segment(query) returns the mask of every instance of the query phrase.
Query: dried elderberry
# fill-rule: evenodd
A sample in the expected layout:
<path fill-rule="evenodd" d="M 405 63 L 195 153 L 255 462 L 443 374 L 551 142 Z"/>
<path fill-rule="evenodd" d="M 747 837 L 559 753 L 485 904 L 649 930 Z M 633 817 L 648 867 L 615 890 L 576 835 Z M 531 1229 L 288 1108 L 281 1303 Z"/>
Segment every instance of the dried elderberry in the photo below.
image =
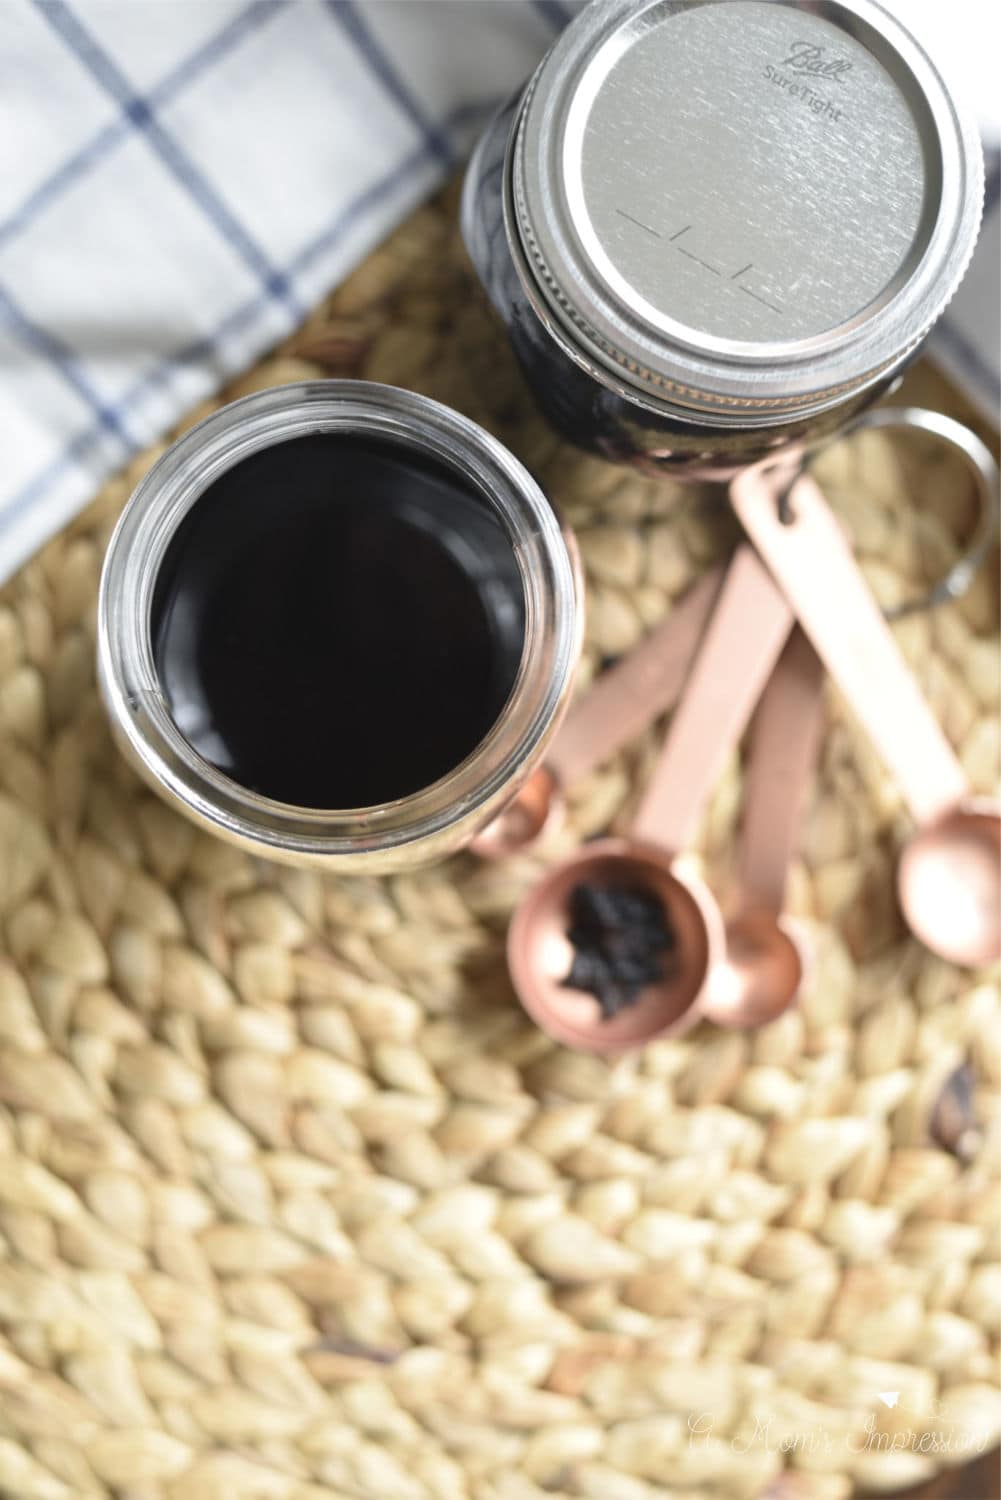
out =
<path fill-rule="evenodd" d="M 562 984 L 594 994 L 598 1001 L 603 1019 L 610 1019 L 636 1001 L 645 986 L 670 979 L 676 970 L 677 938 L 661 902 L 654 893 L 639 887 L 599 886 L 581 882 L 572 890 L 569 903 L 570 923 L 568 935 L 574 949 L 573 963 Z"/>

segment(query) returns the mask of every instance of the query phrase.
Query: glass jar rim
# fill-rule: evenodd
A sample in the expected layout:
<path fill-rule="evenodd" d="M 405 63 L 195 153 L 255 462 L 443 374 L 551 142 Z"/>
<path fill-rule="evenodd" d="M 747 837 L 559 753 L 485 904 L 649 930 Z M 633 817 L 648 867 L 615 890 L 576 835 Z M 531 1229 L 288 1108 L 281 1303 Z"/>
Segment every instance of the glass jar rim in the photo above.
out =
<path fill-rule="evenodd" d="M 220 408 L 184 434 L 155 463 L 130 497 L 112 535 L 102 572 L 98 616 L 98 668 L 102 691 L 114 725 L 145 774 L 202 821 L 233 838 L 303 857 L 396 849 L 427 839 L 493 805 L 524 765 L 538 753 L 568 692 L 579 650 L 581 625 L 574 565 L 557 517 L 536 480 L 503 444 L 468 418 L 427 396 L 378 383 L 338 379 L 293 383 L 255 393 Z M 198 753 L 174 723 L 154 662 L 151 623 L 153 592 L 167 548 L 183 518 L 218 477 L 250 454 L 317 432 L 367 436 L 428 456 L 455 472 L 487 502 L 510 538 L 524 593 L 525 639 L 515 683 L 496 723 L 468 757 L 439 780 L 413 794 L 372 808 L 307 809 L 258 795 L 215 768 Z"/>

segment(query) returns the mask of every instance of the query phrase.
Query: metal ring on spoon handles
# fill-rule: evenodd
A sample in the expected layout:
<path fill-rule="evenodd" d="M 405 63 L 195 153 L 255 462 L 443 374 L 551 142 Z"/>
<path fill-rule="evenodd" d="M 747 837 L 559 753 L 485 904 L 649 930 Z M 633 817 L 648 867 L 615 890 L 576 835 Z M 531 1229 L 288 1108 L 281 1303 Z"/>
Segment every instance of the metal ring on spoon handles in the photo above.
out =
<path fill-rule="evenodd" d="M 914 613 L 935 608 L 962 598 L 987 560 L 1001 533 L 1001 472 L 988 448 L 974 432 L 955 419 L 932 409 L 903 408 L 878 408 L 864 413 L 841 433 L 835 441 L 843 441 L 865 430 L 918 430 L 936 438 L 960 454 L 975 478 L 979 511 L 978 522 L 971 542 L 962 555 L 925 594 L 884 611 L 886 618 L 892 621 Z M 803 455 L 780 500 L 780 514 L 784 522 L 791 523 L 790 494 L 797 480 L 831 444 L 824 444 Z"/>

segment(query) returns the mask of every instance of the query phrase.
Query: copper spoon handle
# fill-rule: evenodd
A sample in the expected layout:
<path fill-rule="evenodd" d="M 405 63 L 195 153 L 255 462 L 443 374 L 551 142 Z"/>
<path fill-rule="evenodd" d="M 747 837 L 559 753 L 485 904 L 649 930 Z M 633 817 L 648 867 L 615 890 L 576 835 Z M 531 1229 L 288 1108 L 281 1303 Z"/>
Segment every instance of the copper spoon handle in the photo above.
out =
<path fill-rule="evenodd" d="M 793 522 L 783 525 L 776 502 L 784 486 L 781 466 L 771 470 L 751 469 L 739 475 L 731 489 L 732 504 L 745 528 L 785 592 L 800 623 L 894 777 L 919 824 L 937 819 L 967 795 L 967 779 L 941 728 L 927 704 L 873 598 L 838 523 L 813 478 L 801 475 L 789 493 Z"/>
<path fill-rule="evenodd" d="M 685 848 L 696 831 L 707 797 L 748 722 L 793 623 L 791 608 L 752 548 L 742 544 L 731 563 L 717 605 L 688 678 L 659 759 L 633 825 L 633 835 L 676 854 Z"/>
<path fill-rule="evenodd" d="M 572 785 L 614 754 L 676 702 L 725 577 L 723 566 L 716 566 L 689 589 L 666 618 L 615 666 L 607 670 L 568 713 L 548 753 L 547 764 L 562 788 Z"/>
<path fill-rule="evenodd" d="M 784 904 L 787 873 L 795 847 L 802 805 L 819 750 L 824 718 L 824 667 L 810 641 L 799 627 L 792 632 L 765 689 L 752 725 L 746 774 L 740 845 L 740 901 L 744 910 L 781 913 Z"/>

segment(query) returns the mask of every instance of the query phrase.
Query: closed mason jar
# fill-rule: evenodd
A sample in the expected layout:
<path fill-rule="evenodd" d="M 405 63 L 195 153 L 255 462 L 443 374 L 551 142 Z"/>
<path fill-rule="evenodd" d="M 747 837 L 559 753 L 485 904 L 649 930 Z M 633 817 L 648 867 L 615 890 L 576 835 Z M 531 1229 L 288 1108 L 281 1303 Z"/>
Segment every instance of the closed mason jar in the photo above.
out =
<path fill-rule="evenodd" d="M 683 478 L 721 480 L 789 445 L 810 446 L 837 432 L 896 382 L 954 293 L 972 255 L 983 209 L 983 160 L 976 126 L 915 38 L 874 0 L 592 0 L 556 41 L 524 91 L 501 110 L 480 139 L 466 175 L 462 213 L 466 247 L 543 412 L 562 435 L 609 460 Z"/>
<path fill-rule="evenodd" d="M 582 625 L 581 586 L 574 545 L 531 475 L 503 445 L 465 417 L 424 396 L 368 382 L 331 380 L 268 389 L 222 408 L 179 439 L 143 478 L 120 518 L 106 557 L 99 596 L 98 664 L 100 684 L 117 741 L 133 765 L 157 792 L 195 822 L 236 845 L 278 861 L 349 871 L 391 872 L 445 856 L 464 846 L 499 810 L 537 766 L 567 704 L 579 651 Z M 376 806 L 309 807 L 263 795 L 213 763 L 207 738 L 182 730 L 168 686 L 171 664 L 158 659 L 155 616 L 158 584 L 179 529 L 206 503 L 206 492 L 237 465 L 268 450 L 281 471 L 284 445 L 319 433 L 366 443 L 396 461 L 428 465 L 458 486 L 479 512 L 468 536 L 455 543 L 471 554 L 480 545 L 482 525 L 504 540 L 503 566 L 520 587 L 521 648 L 512 686 L 493 725 L 464 759 L 430 784 Z M 262 732 L 294 733 L 294 727 L 268 725 L 262 705 Z M 352 733 L 351 703 L 344 703 L 344 733 Z M 239 522 L 232 530 L 234 556 L 241 540 Z M 331 655 L 354 644 L 331 640 Z M 406 765 L 405 732 L 400 759 Z"/>

